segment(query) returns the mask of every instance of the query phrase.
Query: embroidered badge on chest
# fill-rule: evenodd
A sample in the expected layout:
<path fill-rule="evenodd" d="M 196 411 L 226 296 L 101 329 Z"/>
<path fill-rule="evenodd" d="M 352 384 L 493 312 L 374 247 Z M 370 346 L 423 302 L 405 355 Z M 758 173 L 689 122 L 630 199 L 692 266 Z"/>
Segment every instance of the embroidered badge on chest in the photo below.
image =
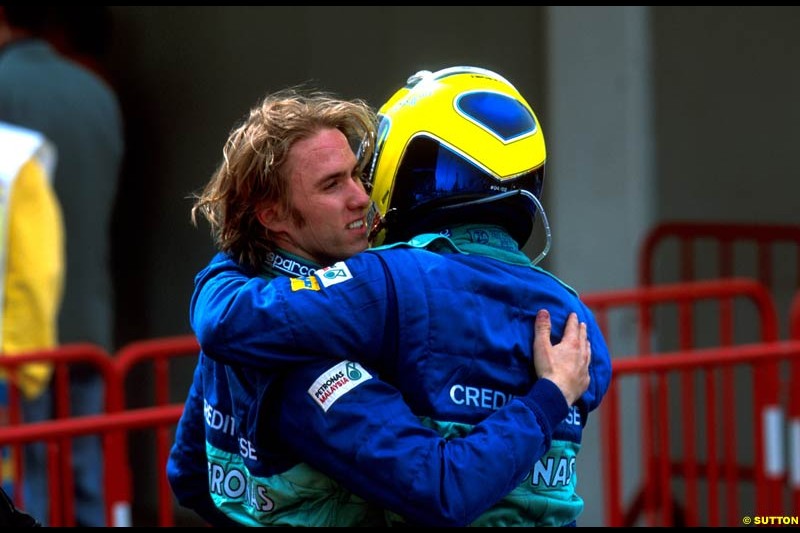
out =
<path fill-rule="evenodd" d="M 353 277 L 347 266 L 344 262 L 336 262 L 334 265 L 317 270 L 315 274 L 320 280 L 321 284 L 326 287 L 346 281 L 353 278 Z"/>
<path fill-rule="evenodd" d="M 319 291 L 320 287 L 315 277 L 300 277 L 298 278 L 291 278 L 290 281 L 292 291 L 306 290 L 310 290 Z"/>
<path fill-rule="evenodd" d="M 324 411 L 327 411 L 333 404 L 338 399 L 361 383 L 372 378 L 371 374 L 358 363 L 347 361 L 343 361 L 328 370 L 318 377 L 308 390 L 308 393 Z"/>

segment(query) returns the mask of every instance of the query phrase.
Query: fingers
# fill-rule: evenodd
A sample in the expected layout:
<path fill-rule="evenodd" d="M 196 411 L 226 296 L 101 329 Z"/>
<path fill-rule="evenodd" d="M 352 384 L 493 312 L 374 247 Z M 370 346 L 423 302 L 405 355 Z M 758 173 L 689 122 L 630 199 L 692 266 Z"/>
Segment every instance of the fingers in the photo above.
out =
<path fill-rule="evenodd" d="M 550 340 L 551 330 L 551 324 L 549 312 L 547 310 L 543 309 L 538 311 L 535 321 L 535 329 L 534 350 L 544 350 L 551 346 Z"/>
<path fill-rule="evenodd" d="M 585 322 L 581 322 L 579 327 L 578 338 L 579 344 L 582 349 L 585 349 L 588 344 L 588 335 L 587 326 Z"/>
<path fill-rule="evenodd" d="M 587 326 L 585 322 L 581 322 L 580 327 L 580 331 L 579 338 L 581 350 L 584 355 L 585 363 L 587 367 L 591 359 L 591 347 L 590 342 L 588 339 L 588 335 Z"/>
<path fill-rule="evenodd" d="M 561 341 L 565 346 L 569 345 L 578 350 L 583 359 L 587 361 L 590 359 L 591 351 L 588 337 L 587 326 L 585 322 L 579 322 L 576 313 L 573 312 L 569 314 Z M 542 309 L 537 312 L 535 323 L 535 327 L 534 350 L 544 351 L 552 348 L 553 346 L 550 341 L 552 326 L 550 314 L 546 309 Z"/>
<path fill-rule="evenodd" d="M 545 333 L 550 334 L 551 326 L 550 317 L 549 313 L 546 309 L 542 309 L 537 312 L 535 323 L 536 334 Z"/>
<path fill-rule="evenodd" d="M 578 319 L 576 313 L 573 312 L 569 314 L 562 339 L 564 341 L 573 342 L 581 340 L 580 335 Z"/>
<path fill-rule="evenodd" d="M 561 342 L 553 345 L 551 341 L 552 326 L 550 313 L 543 309 L 536 314 L 533 362 L 533 369 L 538 377 L 549 379 L 558 386 L 568 403 L 572 404 L 586 391 L 590 381 L 589 368 L 591 349 L 588 339 L 588 332 L 586 323 L 579 322 L 578 315 L 574 312 L 569 314 L 565 323 Z"/>

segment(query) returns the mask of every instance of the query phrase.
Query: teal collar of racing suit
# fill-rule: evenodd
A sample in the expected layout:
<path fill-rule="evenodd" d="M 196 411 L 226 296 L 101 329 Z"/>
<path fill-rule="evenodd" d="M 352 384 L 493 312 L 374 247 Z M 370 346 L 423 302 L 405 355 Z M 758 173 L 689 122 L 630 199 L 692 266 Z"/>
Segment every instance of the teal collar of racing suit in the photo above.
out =
<path fill-rule="evenodd" d="M 404 243 L 397 243 L 384 246 L 388 248 L 399 246 L 411 246 L 436 251 L 442 251 L 449 250 L 453 252 L 486 256 L 509 263 L 532 267 L 530 258 L 520 249 L 516 241 L 500 226 L 480 224 L 468 224 L 447 228 L 438 233 L 428 233 L 419 235 Z"/>

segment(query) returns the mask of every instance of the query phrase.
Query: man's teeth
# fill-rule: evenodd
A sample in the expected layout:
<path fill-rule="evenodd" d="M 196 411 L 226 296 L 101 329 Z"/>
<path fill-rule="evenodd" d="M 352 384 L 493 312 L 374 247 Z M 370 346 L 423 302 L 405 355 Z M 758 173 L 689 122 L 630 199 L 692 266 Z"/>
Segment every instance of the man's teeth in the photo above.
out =
<path fill-rule="evenodd" d="M 349 224 L 348 224 L 347 228 L 350 229 L 357 229 L 363 227 L 365 224 L 363 219 L 360 219 L 356 221 Z"/>

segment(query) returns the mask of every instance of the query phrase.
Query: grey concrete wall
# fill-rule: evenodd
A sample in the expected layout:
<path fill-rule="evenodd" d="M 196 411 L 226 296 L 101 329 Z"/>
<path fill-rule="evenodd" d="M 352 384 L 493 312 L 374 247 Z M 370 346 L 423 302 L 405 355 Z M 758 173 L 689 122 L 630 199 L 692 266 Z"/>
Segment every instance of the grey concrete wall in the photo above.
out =
<path fill-rule="evenodd" d="M 654 221 L 653 196 L 654 183 L 653 156 L 650 13 L 647 7 L 548 7 L 547 11 L 548 59 L 547 94 L 551 123 L 548 135 L 548 206 L 553 225 L 553 271 L 581 293 L 632 287 L 636 281 L 635 243 L 641 240 Z M 587 423 L 577 469 L 580 492 L 586 502 L 580 523 L 587 526 L 604 524 L 604 495 L 599 412 L 595 412 Z M 608 340 L 614 355 L 635 353 L 634 316 L 629 311 L 610 318 Z M 637 449 L 625 449 L 625 457 L 634 461 L 638 459 Z M 634 407 L 633 394 L 624 397 Z"/>

